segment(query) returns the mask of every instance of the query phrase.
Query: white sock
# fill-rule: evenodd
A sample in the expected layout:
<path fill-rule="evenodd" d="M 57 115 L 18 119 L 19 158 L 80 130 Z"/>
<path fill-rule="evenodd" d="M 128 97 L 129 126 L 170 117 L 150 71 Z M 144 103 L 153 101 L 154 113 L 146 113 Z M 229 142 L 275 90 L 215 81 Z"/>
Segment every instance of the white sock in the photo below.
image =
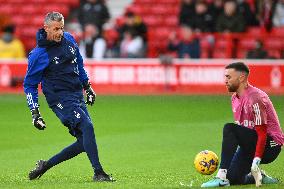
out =
<path fill-rule="evenodd" d="M 219 169 L 217 175 L 215 176 L 223 180 L 226 180 L 227 169 Z"/>

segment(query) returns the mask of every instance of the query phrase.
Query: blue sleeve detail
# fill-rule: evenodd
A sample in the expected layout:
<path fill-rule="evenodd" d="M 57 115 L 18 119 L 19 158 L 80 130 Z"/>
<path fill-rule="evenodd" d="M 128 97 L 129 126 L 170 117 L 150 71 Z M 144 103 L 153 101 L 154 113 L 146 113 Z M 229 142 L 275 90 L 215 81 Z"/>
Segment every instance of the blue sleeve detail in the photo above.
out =
<path fill-rule="evenodd" d="M 28 61 L 28 67 L 24 81 L 24 92 L 26 93 L 28 106 L 30 110 L 34 109 L 38 107 L 38 84 L 42 81 L 42 77 L 44 69 L 48 66 L 49 61 L 47 53 L 42 53 L 42 50 L 36 48 L 29 54 Z"/>
<path fill-rule="evenodd" d="M 74 45 L 75 45 L 77 53 L 76 58 L 77 56 L 77 61 L 79 73 L 79 78 L 83 85 L 85 83 L 89 80 L 88 74 L 87 76 L 87 73 L 84 68 L 83 59 L 79 51 L 78 45 L 75 40 L 73 36 L 69 33 L 68 32 L 64 32 L 64 34 L 65 38 L 69 41 Z"/>

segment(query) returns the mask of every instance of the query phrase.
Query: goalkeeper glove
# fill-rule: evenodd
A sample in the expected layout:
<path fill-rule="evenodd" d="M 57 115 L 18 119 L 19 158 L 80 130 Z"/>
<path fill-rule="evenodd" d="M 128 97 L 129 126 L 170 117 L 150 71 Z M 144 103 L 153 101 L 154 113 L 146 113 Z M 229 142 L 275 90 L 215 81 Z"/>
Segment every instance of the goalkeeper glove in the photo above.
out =
<path fill-rule="evenodd" d="M 92 106 L 94 103 L 96 98 L 96 94 L 92 88 L 90 83 L 88 82 L 84 87 L 84 89 L 87 95 L 87 99 L 85 103 Z"/>
<path fill-rule="evenodd" d="M 254 178 L 256 187 L 258 187 L 262 185 L 262 179 L 263 179 L 260 168 L 259 167 L 261 159 L 259 157 L 255 157 L 253 160 L 251 168 L 251 173 Z"/>
<path fill-rule="evenodd" d="M 258 171 L 261 160 L 259 157 L 255 157 L 253 160 L 251 167 L 251 170 L 254 171 Z"/>
<path fill-rule="evenodd" d="M 42 117 L 41 116 L 38 108 L 34 108 L 36 109 L 32 109 L 31 112 L 33 121 L 32 122 L 35 127 L 40 130 L 44 130 L 46 127 L 45 123 Z"/>

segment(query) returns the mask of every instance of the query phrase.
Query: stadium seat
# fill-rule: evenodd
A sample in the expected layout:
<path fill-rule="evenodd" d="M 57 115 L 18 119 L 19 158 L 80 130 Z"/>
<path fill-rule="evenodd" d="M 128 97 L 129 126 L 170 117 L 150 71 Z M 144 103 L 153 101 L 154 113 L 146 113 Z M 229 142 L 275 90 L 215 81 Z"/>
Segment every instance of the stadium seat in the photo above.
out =
<path fill-rule="evenodd" d="M 62 13 L 65 17 L 68 16 L 69 10 L 68 6 L 63 4 L 49 4 L 41 8 L 42 12 L 40 13 L 46 14 L 48 12 L 53 11 L 57 11 Z"/>
<path fill-rule="evenodd" d="M 122 15 L 121 17 L 117 17 L 115 20 L 115 24 L 117 27 L 121 27 L 125 22 L 125 19 Z"/>
<path fill-rule="evenodd" d="M 178 26 L 178 20 L 177 16 L 167 16 L 169 17 L 164 17 L 163 20 L 163 26 L 168 27 L 174 27 Z"/>
<path fill-rule="evenodd" d="M 43 4 L 50 3 L 53 1 L 49 0 L 26 0 L 26 2 L 28 2 L 32 4 L 40 4 L 38 3 Z"/>
<path fill-rule="evenodd" d="M 0 10 L 1 14 L 12 15 L 13 14 L 15 9 L 14 8 L 12 4 L 4 4 L 4 3 L 0 6 Z"/>
<path fill-rule="evenodd" d="M 180 0 L 160 0 L 159 3 L 162 4 L 170 4 L 171 6 L 175 6 L 175 5 L 179 6 Z"/>
<path fill-rule="evenodd" d="M 244 59 L 242 58 L 246 58 L 247 53 L 249 49 L 238 49 L 237 54 L 237 58 Z"/>
<path fill-rule="evenodd" d="M 226 39 L 221 38 L 217 38 L 215 44 L 215 48 L 218 49 L 226 49 L 229 45 L 230 42 Z"/>
<path fill-rule="evenodd" d="M 143 15 L 144 13 L 144 7 L 140 6 L 136 6 L 132 5 L 132 6 L 127 7 L 126 12 L 133 12 L 138 15 Z"/>
<path fill-rule="evenodd" d="M 25 3 L 25 0 L 9 0 L 9 3 L 21 3 L 19 4 L 24 3 Z"/>
<path fill-rule="evenodd" d="M 42 6 L 37 4 L 27 4 L 23 5 L 20 5 L 19 10 L 20 8 L 19 13 L 20 15 L 24 16 L 28 14 L 29 15 L 33 15 L 33 16 L 37 14 L 40 14 L 42 9 Z"/>
<path fill-rule="evenodd" d="M 150 15 L 152 16 L 145 16 L 141 17 L 143 18 L 143 20 L 147 26 L 152 27 L 161 26 L 162 22 L 162 19 L 158 16 L 154 16 Z"/>
<path fill-rule="evenodd" d="M 31 20 L 33 24 L 33 25 L 39 27 L 37 26 L 42 26 L 44 21 L 43 17 L 40 15 L 39 16 L 35 16 L 31 18 Z"/>
<path fill-rule="evenodd" d="M 200 58 L 209 58 L 209 54 L 207 49 L 201 49 L 201 53 Z"/>
<path fill-rule="evenodd" d="M 281 54 L 280 50 L 274 49 L 273 50 L 269 49 L 268 50 L 268 55 L 272 58 L 277 58 L 277 59 L 281 58 Z"/>
<path fill-rule="evenodd" d="M 165 41 L 149 41 L 148 44 L 148 55 L 150 55 L 150 57 L 156 57 L 160 54 L 163 54 L 167 52 L 167 48 L 168 40 L 163 40 Z"/>
<path fill-rule="evenodd" d="M 35 36 L 22 36 L 21 39 L 24 44 L 25 44 L 25 48 L 27 53 L 36 46 L 36 40 Z"/>
<path fill-rule="evenodd" d="M 239 41 L 238 49 L 246 49 L 244 50 L 255 48 L 256 38 L 252 38 L 250 37 L 248 38 L 241 38 Z"/>
<path fill-rule="evenodd" d="M 149 35 L 149 40 L 152 40 L 150 39 L 157 41 L 164 40 L 168 40 L 168 38 L 170 34 L 173 31 L 167 27 L 159 27 L 155 29 L 150 29 L 149 32 L 148 37 Z"/>
<path fill-rule="evenodd" d="M 156 4 L 156 1 L 154 0 L 135 0 L 134 3 L 135 4 L 143 5 L 144 4 Z"/>
<path fill-rule="evenodd" d="M 160 15 L 170 14 L 169 11 L 170 7 L 161 5 L 157 5 L 155 6 L 154 6 L 150 9 L 149 10 L 151 14 L 155 14 Z"/>
<path fill-rule="evenodd" d="M 109 46 L 113 46 L 118 39 L 119 37 L 119 33 L 114 29 L 106 29 L 108 30 L 104 30 L 103 35 L 108 45 Z"/>
<path fill-rule="evenodd" d="M 22 15 L 20 15 L 16 14 L 18 15 L 13 15 L 12 18 L 12 22 L 16 25 L 20 27 L 22 27 L 22 25 L 25 25 L 31 22 L 31 21 Z"/>
<path fill-rule="evenodd" d="M 213 53 L 213 58 L 231 58 L 232 54 L 232 50 L 233 46 L 232 36 L 231 35 L 223 34 L 219 34 L 215 37 L 215 41 Z"/>
<path fill-rule="evenodd" d="M 256 37 L 264 37 L 267 33 L 265 29 L 260 27 L 248 27 L 247 30 L 247 35 L 249 35 L 255 38 Z"/>
<path fill-rule="evenodd" d="M 279 50 L 283 48 L 284 42 L 283 44 L 283 39 L 279 38 L 266 38 L 264 41 L 264 46 L 268 49 Z"/>
<path fill-rule="evenodd" d="M 24 27 L 21 29 L 21 33 L 20 36 L 23 37 L 30 37 L 35 38 L 35 36 L 39 28 L 37 27 Z"/>
<path fill-rule="evenodd" d="M 284 27 L 274 27 L 271 32 L 270 34 L 273 36 L 277 36 L 282 37 L 284 36 Z"/>
<path fill-rule="evenodd" d="M 59 0 L 61 1 L 55 0 L 50 1 L 56 4 L 60 3 L 61 4 L 73 7 L 76 6 L 78 6 L 80 2 L 80 0 Z M 50 2 L 49 0 L 48 2 Z"/>
<path fill-rule="evenodd" d="M 216 58 L 231 58 L 229 57 L 228 56 L 224 49 L 223 50 L 221 49 L 215 49 L 213 52 L 213 56 L 211 57 Z"/>

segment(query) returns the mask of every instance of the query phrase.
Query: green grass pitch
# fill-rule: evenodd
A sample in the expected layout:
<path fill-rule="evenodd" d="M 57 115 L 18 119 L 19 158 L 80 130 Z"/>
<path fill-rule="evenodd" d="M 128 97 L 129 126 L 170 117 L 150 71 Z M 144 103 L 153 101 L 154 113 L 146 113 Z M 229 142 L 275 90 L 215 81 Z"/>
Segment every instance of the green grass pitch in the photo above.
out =
<path fill-rule="evenodd" d="M 95 130 L 101 162 L 108 173 L 112 173 L 117 182 L 113 183 L 92 183 L 92 169 L 85 153 L 84 153 L 49 170 L 41 179 L 31 181 L 27 179 L 28 172 L 35 166 L 36 159 L 47 159 L 75 140 L 61 124 L 54 114 L 48 107 L 43 97 L 40 96 L 41 112 L 47 124 L 47 130 L 39 131 L 31 125 L 31 116 L 26 105 L 25 97 L 21 95 L 0 95 L 0 116 L 1 120 L 0 131 L 0 188 L 21 188 L 25 189 L 36 188 L 76 189 L 81 188 L 188 188 L 184 186 L 180 186 L 180 182 L 187 184 L 192 183 L 192 188 L 199 188 L 201 184 L 213 176 L 203 176 L 196 172 L 193 166 L 193 158 L 199 151 L 207 149 L 214 151 L 220 156 L 221 134 L 224 123 L 233 121 L 230 102 L 230 96 L 99 96 L 94 106 L 88 108 L 95 125 Z M 263 188 L 284 188 L 284 157 L 282 152 L 277 160 L 271 164 L 262 166 L 269 174 L 283 180 L 280 184 L 263 186 Z M 271 98 L 278 113 L 281 124 L 284 125 L 284 96 L 275 96 Z M 254 184 L 247 186 L 238 186 L 232 188 L 255 188 Z"/>

